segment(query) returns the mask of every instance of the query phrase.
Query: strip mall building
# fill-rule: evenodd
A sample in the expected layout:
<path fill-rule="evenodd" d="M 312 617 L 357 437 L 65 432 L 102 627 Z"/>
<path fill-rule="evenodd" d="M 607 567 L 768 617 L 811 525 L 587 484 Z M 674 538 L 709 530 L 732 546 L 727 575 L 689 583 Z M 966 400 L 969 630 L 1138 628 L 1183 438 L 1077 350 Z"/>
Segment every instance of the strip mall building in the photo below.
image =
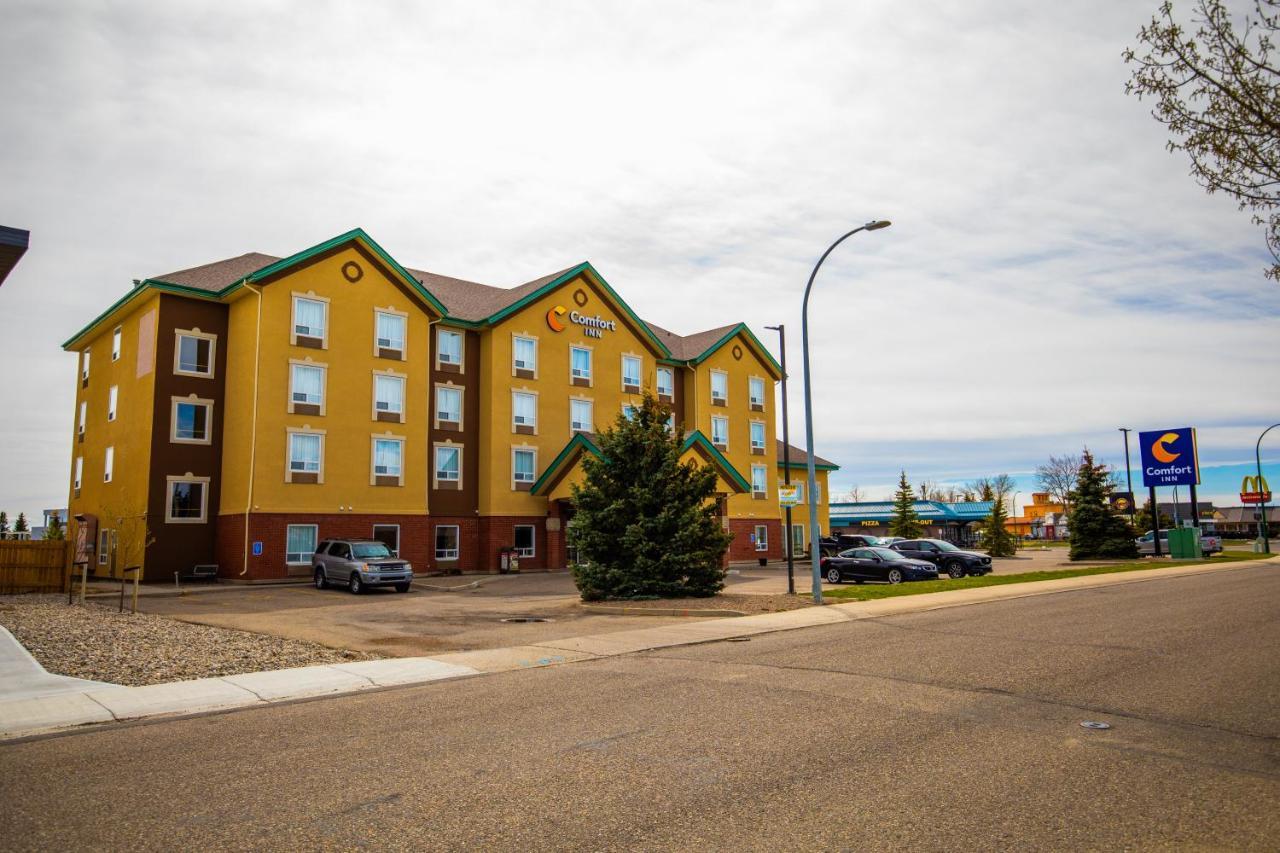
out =
<path fill-rule="evenodd" d="M 733 538 L 729 559 L 779 558 L 784 548 L 776 486 L 780 469 L 774 407 L 779 365 L 741 322 L 683 337 L 640 319 L 588 262 L 507 290 L 404 268 L 360 229 L 286 258 L 249 254 L 144 280 L 63 345 L 79 355 L 69 508 L 89 533 L 81 550 L 98 574 L 105 573 L 114 536 L 118 563 L 141 564 L 146 580 L 165 580 L 195 564 L 215 563 L 222 577 L 258 582 L 308 574 L 315 543 L 329 537 L 380 537 L 420 571 L 494 571 L 503 548 L 517 548 L 523 570 L 566 566 L 566 526 L 572 521 L 571 486 L 582 478 L 581 456 L 596 452 L 592 437 L 649 392 L 670 407 L 688 457 L 716 468 L 719 486 L 718 510 Z"/>

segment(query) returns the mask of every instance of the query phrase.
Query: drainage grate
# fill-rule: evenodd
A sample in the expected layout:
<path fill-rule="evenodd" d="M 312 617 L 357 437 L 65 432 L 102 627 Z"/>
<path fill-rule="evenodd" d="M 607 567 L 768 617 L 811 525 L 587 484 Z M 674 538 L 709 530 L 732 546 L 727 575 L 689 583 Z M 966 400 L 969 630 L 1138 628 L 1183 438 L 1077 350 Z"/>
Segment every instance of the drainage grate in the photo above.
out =
<path fill-rule="evenodd" d="M 513 617 L 503 618 L 499 621 L 506 623 L 543 623 L 553 621 L 543 617 L 523 616 L 521 617 Z"/>
<path fill-rule="evenodd" d="M 1113 728 L 1109 723 L 1097 721 L 1084 721 L 1079 724 L 1084 728 L 1096 730 L 1107 730 Z"/>

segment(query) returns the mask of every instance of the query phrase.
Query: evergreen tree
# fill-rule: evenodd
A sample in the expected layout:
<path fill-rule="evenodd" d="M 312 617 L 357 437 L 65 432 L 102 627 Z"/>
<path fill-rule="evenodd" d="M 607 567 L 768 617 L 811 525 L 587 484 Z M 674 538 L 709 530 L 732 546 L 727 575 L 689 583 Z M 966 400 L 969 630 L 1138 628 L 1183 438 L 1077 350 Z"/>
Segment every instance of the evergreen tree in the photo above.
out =
<path fill-rule="evenodd" d="M 980 499 L 982 501 L 996 501 L 996 494 L 992 486 L 989 482 L 983 482 Z"/>
<path fill-rule="evenodd" d="M 29 533 L 29 526 L 24 512 L 20 512 L 14 526 L 14 530 L 15 534 Z M 17 536 L 14 538 L 23 538 L 25 537 Z"/>
<path fill-rule="evenodd" d="M 66 534 L 65 529 L 59 516 L 56 514 L 50 516 L 42 538 L 48 541 L 64 541 Z"/>
<path fill-rule="evenodd" d="M 666 430 L 668 410 L 647 393 L 631 418 L 620 414 L 612 427 L 597 437 L 601 457 L 583 456 L 584 484 L 573 487 L 574 521 L 569 530 L 570 545 L 577 549 L 580 564 L 573 569 L 575 582 L 584 601 L 614 598 L 712 596 L 723 588 L 725 572 L 721 562 L 731 540 L 715 514 L 716 473 L 708 466 L 680 462 L 681 437 Z"/>
<path fill-rule="evenodd" d="M 1004 506 L 1002 494 L 997 494 L 993 502 L 991 513 L 984 522 L 984 541 L 988 554 L 993 557 L 1006 557 L 1013 556 L 1016 551 L 1016 543 L 1013 536 L 1005 527 L 1008 515 Z"/>
<path fill-rule="evenodd" d="M 1129 558 L 1138 556 L 1133 532 L 1126 519 L 1111 510 L 1107 499 L 1113 487 L 1107 465 L 1095 462 L 1091 452 L 1085 447 L 1079 466 L 1076 485 L 1071 494 L 1070 539 L 1070 560 L 1104 558 Z"/>
<path fill-rule="evenodd" d="M 7 539 L 9 538 L 9 525 L 7 513 L 4 511 L 0 511 L 0 540 Z"/>
<path fill-rule="evenodd" d="M 900 482 L 894 498 L 894 510 L 890 525 L 890 535 L 911 539 L 919 537 L 924 530 L 914 510 L 915 494 L 903 470 L 900 474 Z"/>

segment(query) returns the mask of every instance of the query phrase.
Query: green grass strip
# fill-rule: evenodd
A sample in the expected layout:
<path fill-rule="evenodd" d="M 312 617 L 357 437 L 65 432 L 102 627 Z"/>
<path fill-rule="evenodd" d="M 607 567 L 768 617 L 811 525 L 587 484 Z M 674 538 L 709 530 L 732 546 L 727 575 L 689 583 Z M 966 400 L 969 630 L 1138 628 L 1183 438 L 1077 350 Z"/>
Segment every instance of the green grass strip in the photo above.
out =
<path fill-rule="evenodd" d="M 941 579 L 933 581 L 906 582 L 895 585 L 874 583 L 861 585 L 824 586 L 823 598 L 860 601 L 972 588 L 1144 570 L 1156 568 L 1168 568 L 1267 559 L 1268 555 L 1239 551 L 1225 551 L 1209 559 L 1172 561 L 1157 561 L 1151 560 L 1105 565 L 1085 566 L 1080 568 L 1055 571 L 1041 571 L 1003 575 L 991 574 L 979 577 L 967 577 L 960 579 Z"/>

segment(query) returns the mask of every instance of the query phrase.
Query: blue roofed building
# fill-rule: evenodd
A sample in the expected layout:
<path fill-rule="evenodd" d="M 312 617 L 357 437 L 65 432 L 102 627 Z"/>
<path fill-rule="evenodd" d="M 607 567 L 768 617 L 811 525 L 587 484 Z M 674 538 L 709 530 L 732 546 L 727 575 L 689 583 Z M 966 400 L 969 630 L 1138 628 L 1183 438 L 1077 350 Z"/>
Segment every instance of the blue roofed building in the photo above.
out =
<path fill-rule="evenodd" d="M 913 508 L 925 530 L 922 536 L 942 539 L 961 545 L 970 545 L 976 542 L 978 529 L 982 521 L 990 515 L 994 501 L 982 501 L 950 503 L 937 501 L 914 501 Z M 894 504 L 892 501 L 830 503 L 830 526 L 833 533 L 863 533 L 875 535 L 890 535 L 889 528 L 894 512 Z"/>

